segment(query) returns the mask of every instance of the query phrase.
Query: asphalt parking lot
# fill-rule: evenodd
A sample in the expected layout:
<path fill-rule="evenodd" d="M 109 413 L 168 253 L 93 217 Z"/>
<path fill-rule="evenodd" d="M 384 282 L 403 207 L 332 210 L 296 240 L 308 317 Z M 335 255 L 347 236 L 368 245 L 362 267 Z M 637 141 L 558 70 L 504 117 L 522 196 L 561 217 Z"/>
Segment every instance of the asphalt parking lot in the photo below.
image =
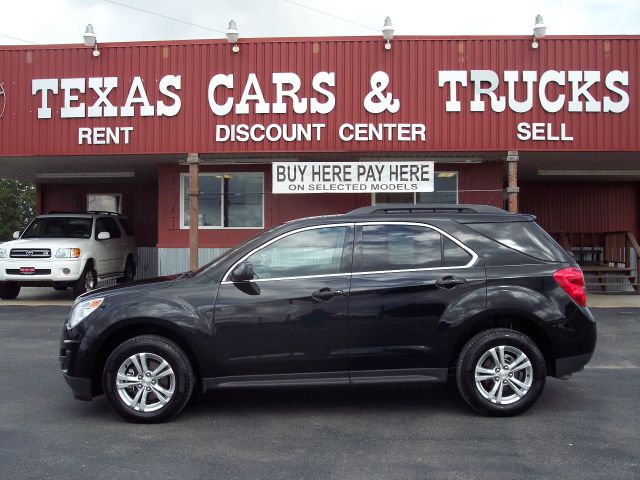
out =
<path fill-rule="evenodd" d="M 59 336 L 68 307 L 0 306 L 0 478 L 15 479 L 117 478 L 298 479 L 395 479 L 428 478 L 467 479 L 482 478 L 639 479 L 640 471 L 640 309 L 593 309 L 598 321 L 599 339 L 595 356 L 586 369 L 567 382 L 550 378 L 540 401 L 528 412 L 517 418 L 496 419 L 477 416 L 465 405 L 454 388 L 435 384 L 422 386 L 219 391 L 191 405 L 171 424 L 144 426 L 125 423 L 111 411 L 103 396 L 88 402 L 76 401 L 60 375 L 57 356 Z"/>

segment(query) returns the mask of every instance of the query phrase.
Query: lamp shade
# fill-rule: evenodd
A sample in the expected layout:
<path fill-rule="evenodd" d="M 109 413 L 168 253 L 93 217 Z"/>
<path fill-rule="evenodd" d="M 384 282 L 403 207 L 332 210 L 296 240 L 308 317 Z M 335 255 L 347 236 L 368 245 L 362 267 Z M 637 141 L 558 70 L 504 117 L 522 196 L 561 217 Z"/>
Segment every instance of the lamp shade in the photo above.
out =
<path fill-rule="evenodd" d="M 536 18 L 534 27 L 533 32 L 535 39 L 539 39 L 544 37 L 546 33 L 546 27 L 543 22 L 543 18 L 541 15 L 537 15 Z"/>
<path fill-rule="evenodd" d="M 384 25 L 381 31 L 385 40 L 391 40 L 393 37 L 394 33 L 394 29 L 392 25 L 391 19 L 388 15 L 385 19 Z"/>
<path fill-rule="evenodd" d="M 91 47 L 91 48 L 95 47 L 96 43 L 97 43 L 96 36 L 94 32 L 92 24 L 88 24 L 86 28 L 86 30 L 83 36 L 84 43 L 87 47 Z"/>
<path fill-rule="evenodd" d="M 237 43 L 239 37 L 239 33 L 235 20 L 231 20 L 229 23 L 228 28 L 226 31 L 226 36 L 229 43 Z"/>

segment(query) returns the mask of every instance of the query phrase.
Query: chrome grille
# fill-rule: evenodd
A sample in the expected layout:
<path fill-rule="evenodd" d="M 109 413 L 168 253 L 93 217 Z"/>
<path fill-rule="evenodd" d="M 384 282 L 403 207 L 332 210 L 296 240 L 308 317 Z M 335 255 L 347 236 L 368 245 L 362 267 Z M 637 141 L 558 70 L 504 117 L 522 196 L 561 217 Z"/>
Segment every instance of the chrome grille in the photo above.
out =
<path fill-rule="evenodd" d="M 35 249 L 12 249 L 10 252 L 10 258 L 51 258 L 51 249 L 33 248 Z"/>

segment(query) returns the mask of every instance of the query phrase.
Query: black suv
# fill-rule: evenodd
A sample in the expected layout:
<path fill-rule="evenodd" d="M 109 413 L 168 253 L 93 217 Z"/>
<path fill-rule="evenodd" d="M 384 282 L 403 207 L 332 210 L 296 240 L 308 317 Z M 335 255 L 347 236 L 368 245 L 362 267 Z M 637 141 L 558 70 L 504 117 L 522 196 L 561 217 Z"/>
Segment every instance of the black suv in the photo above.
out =
<path fill-rule="evenodd" d="M 77 398 L 88 400 L 104 391 L 112 407 L 127 420 L 142 422 L 166 421 L 181 412 L 194 390 L 249 386 L 354 384 L 439 381 L 455 380 L 464 399 L 479 413 L 502 416 L 518 414 L 531 406 L 542 392 L 547 375 L 562 378 L 582 369 L 592 356 L 596 341 L 596 325 L 586 303 L 583 275 L 573 258 L 527 215 L 511 214 L 493 207 L 469 205 L 377 205 L 341 215 L 301 219 L 270 229 L 194 272 L 95 291 L 77 298 L 64 328 L 59 358 L 64 376 Z"/>

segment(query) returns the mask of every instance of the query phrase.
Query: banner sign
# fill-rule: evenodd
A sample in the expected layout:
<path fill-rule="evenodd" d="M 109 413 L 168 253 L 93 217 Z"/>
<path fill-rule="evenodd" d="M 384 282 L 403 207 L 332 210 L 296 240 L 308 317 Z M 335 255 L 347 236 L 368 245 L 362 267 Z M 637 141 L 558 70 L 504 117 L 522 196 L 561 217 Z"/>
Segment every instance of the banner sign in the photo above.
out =
<path fill-rule="evenodd" d="M 299 193 L 360 193 L 383 192 L 434 192 L 434 162 L 406 161 L 395 161 L 393 162 L 273 162 L 272 167 L 272 192 L 276 194 Z"/>

